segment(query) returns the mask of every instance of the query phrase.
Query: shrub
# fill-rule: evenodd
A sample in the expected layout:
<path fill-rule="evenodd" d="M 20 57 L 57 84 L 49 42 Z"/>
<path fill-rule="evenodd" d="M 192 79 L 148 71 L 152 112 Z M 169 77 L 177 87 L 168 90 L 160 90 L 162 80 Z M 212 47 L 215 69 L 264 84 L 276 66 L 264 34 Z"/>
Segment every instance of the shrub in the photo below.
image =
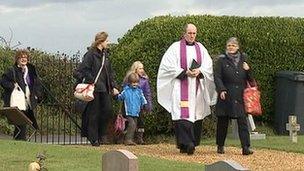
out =
<path fill-rule="evenodd" d="M 150 78 L 153 91 L 153 103 L 154 105 L 153 114 L 147 118 L 147 124 L 148 132 L 158 133 L 161 132 L 170 132 L 171 128 L 170 121 L 170 116 L 156 101 L 156 79 L 159 65 L 162 57 L 166 50 L 173 42 L 178 41 L 181 36 L 182 30 L 186 23 L 192 23 L 196 25 L 198 29 L 197 40 L 204 44 L 213 58 L 224 52 L 225 43 L 228 38 L 234 36 L 240 38 L 241 49 L 249 55 L 248 61 L 260 86 L 262 93 L 262 97 L 263 115 L 256 119 L 261 122 L 272 123 L 274 118 L 274 96 L 276 80 L 276 72 L 280 70 L 302 70 L 304 67 L 304 59 L 302 55 L 304 50 L 303 28 L 304 22 L 302 18 L 259 17 L 213 16 L 205 15 L 191 16 L 189 15 L 180 17 L 166 16 L 155 17 L 141 22 L 125 34 L 123 38 L 119 39 L 119 44 L 114 47 L 112 58 L 113 64 L 118 76 L 118 80 L 122 80 L 125 73 L 134 61 L 139 60 L 144 63 L 146 71 Z M 215 121 L 211 119 L 211 122 L 215 123 Z"/>

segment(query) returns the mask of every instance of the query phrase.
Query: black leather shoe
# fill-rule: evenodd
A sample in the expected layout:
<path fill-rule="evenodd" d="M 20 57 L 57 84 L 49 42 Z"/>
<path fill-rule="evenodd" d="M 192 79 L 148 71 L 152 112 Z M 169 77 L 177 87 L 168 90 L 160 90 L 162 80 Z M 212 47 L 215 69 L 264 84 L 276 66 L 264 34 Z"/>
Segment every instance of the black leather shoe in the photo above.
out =
<path fill-rule="evenodd" d="M 189 145 L 187 148 L 187 154 L 189 155 L 193 155 L 195 150 L 195 147 L 193 145 Z"/>
<path fill-rule="evenodd" d="M 224 154 L 225 153 L 224 148 L 224 146 L 217 146 L 217 153 L 222 154 Z"/>
<path fill-rule="evenodd" d="M 187 153 L 187 149 L 185 145 L 180 145 L 178 148 L 180 149 L 180 153 Z"/>
<path fill-rule="evenodd" d="M 254 153 L 252 152 L 254 151 L 250 150 L 250 148 L 243 148 L 242 151 L 242 155 L 250 155 Z"/>
<path fill-rule="evenodd" d="M 100 146 L 100 143 L 97 141 L 92 141 L 91 144 L 93 146 Z"/>

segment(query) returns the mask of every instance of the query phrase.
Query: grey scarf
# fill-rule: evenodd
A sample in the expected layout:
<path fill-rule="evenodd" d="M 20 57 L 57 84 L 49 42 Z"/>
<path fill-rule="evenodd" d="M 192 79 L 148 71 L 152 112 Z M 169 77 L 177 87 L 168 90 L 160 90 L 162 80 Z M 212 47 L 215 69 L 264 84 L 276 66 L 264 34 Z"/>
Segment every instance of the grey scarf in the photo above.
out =
<path fill-rule="evenodd" d="M 227 53 L 227 50 L 226 53 L 226 54 L 228 57 L 229 58 L 233 61 L 234 65 L 237 66 L 240 60 L 240 57 L 241 55 L 239 51 L 235 54 L 233 54 Z"/>

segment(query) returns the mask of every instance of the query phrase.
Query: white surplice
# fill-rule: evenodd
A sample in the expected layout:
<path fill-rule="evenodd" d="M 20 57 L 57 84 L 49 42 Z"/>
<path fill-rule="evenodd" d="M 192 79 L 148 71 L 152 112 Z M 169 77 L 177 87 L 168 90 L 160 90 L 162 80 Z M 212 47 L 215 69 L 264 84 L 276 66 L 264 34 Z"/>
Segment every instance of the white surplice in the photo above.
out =
<path fill-rule="evenodd" d="M 177 120 L 181 119 L 180 102 L 181 101 L 180 94 L 180 89 L 181 81 L 176 78 L 183 70 L 180 64 L 180 41 L 174 43 L 168 48 L 161 61 L 160 66 L 158 71 L 157 82 L 157 95 L 158 103 L 166 109 L 171 115 L 173 120 Z M 196 78 L 187 77 L 188 81 L 189 113 L 189 118 L 182 118 L 192 122 L 202 119 L 210 114 L 211 114 L 210 105 L 214 105 L 216 102 L 217 95 L 215 90 L 215 86 L 213 76 L 213 65 L 212 60 L 208 53 L 207 49 L 200 43 L 198 42 L 201 52 L 201 67 L 199 68 L 204 77 L 205 78 L 200 79 L 200 83 L 197 91 L 196 88 Z M 189 69 L 194 58 L 197 62 L 196 53 L 195 46 L 186 45 L 187 65 Z"/>

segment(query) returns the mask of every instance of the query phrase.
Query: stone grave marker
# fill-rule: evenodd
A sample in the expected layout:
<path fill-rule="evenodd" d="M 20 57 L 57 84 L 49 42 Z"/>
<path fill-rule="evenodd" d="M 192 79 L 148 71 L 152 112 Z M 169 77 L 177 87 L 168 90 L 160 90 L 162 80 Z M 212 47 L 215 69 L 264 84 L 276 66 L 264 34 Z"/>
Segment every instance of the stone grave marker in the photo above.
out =
<path fill-rule="evenodd" d="M 253 140 L 262 139 L 266 139 L 266 134 L 258 133 L 260 132 L 255 131 L 256 128 L 252 115 L 248 115 L 247 119 L 248 123 L 248 126 L 250 135 L 250 139 Z M 237 120 L 236 119 L 232 119 L 231 121 L 232 131 L 232 138 L 235 139 L 239 139 L 238 130 Z"/>
<path fill-rule="evenodd" d="M 297 117 L 293 115 L 290 115 L 289 117 L 289 121 L 290 122 L 286 123 L 286 130 L 290 131 L 289 132 L 290 139 L 293 143 L 297 143 L 297 130 L 298 132 L 300 130 L 300 126 L 301 125 L 297 124 Z"/>
<path fill-rule="evenodd" d="M 205 171 L 248 171 L 250 170 L 242 166 L 238 163 L 232 160 L 222 160 L 224 161 L 219 161 L 205 166 Z"/>
<path fill-rule="evenodd" d="M 110 151 L 102 155 L 102 171 L 137 171 L 139 170 L 138 163 L 138 158 L 132 153 L 126 150 L 120 150 L 122 149 L 118 150 Z"/>

